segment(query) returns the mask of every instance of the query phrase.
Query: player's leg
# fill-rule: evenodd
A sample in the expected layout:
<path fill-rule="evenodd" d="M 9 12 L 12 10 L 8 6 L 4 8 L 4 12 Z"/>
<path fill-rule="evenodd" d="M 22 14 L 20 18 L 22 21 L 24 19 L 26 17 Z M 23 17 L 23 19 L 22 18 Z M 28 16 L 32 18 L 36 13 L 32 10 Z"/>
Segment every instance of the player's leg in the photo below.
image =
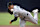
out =
<path fill-rule="evenodd" d="M 38 9 L 35 10 L 37 11 L 33 10 L 34 18 L 34 19 L 38 21 Z"/>
<path fill-rule="evenodd" d="M 25 27 L 25 25 L 26 21 L 22 20 L 22 19 L 19 20 L 20 26 L 21 27 Z"/>
<path fill-rule="evenodd" d="M 35 24 L 38 24 L 38 15 L 37 17 L 38 12 L 36 9 L 35 11 L 37 11 L 37 12 L 34 13 L 34 18 L 31 14 L 30 12 L 28 15 L 30 23 L 31 22 Z"/>

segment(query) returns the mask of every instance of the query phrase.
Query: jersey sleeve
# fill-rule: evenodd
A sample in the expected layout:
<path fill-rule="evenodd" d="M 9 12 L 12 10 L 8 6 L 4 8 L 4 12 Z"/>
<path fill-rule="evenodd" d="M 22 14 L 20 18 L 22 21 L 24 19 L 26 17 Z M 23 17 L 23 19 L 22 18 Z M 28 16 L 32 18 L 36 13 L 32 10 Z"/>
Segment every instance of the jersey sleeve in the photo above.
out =
<path fill-rule="evenodd" d="M 14 6 L 15 11 L 14 12 L 14 16 L 17 17 L 18 17 L 18 13 L 19 13 L 20 6 L 16 6 L 18 5 Z"/>
<path fill-rule="evenodd" d="M 18 17 L 18 14 L 14 14 L 15 17 Z"/>
<path fill-rule="evenodd" d="M 17 20 L 18 17 L 15 17 L 12 21 L 11 19 L 11 23 Z"/>
<path fill-rule="evenodd" d="M 18 13 L 16 12 L 13 13 L 15 17 L 18 17 Z"/>

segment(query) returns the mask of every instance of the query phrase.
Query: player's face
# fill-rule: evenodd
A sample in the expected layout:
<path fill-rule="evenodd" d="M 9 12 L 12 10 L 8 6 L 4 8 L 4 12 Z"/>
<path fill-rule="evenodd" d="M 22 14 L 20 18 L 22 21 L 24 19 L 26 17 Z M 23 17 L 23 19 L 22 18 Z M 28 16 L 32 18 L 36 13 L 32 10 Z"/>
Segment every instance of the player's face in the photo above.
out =
<path fill-rule="evenodd" d="M 13 7 L 15 6 L 11 5 L 7 8 L 12 12 L 13 12 Z"/>
<path fill-rule="evenodd" d="M 15 6 L 11 5 L 7 8 L 10 10 L 14 8 L 13 7 Z"/>
<path fill-rule="evenodd" d="M 13 9 L 13 5 L 10 5 L 10 8 Z"/>

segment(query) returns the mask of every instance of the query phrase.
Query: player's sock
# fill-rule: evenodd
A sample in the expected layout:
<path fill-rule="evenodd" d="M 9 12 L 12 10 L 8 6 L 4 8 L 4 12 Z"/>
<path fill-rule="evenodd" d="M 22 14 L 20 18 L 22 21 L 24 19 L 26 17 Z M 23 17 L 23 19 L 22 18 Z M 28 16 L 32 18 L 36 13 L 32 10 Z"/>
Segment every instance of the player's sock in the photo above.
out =
<path fill-rule="evenodd" d="M 34 13 L 34 18 L 37 22 L 38 20 L 38 13 Z"/>
<path fill-rule="evenodd" d="M 38 9 L 34 10 L 33 11 L 34 15 L 34 19 L 38 22 Z"/>

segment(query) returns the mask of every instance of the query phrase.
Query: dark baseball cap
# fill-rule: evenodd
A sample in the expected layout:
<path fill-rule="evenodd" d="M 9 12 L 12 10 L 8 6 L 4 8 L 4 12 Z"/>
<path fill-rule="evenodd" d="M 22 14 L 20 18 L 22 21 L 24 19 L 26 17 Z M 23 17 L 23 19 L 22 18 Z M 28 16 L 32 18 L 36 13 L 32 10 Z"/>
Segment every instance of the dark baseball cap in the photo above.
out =
<path fill-rule="evenodd" d="M 7 5 L 7 7 L 11 5 L 13 5 L 13 3 L 12 2 L 8 2 Z"/>

